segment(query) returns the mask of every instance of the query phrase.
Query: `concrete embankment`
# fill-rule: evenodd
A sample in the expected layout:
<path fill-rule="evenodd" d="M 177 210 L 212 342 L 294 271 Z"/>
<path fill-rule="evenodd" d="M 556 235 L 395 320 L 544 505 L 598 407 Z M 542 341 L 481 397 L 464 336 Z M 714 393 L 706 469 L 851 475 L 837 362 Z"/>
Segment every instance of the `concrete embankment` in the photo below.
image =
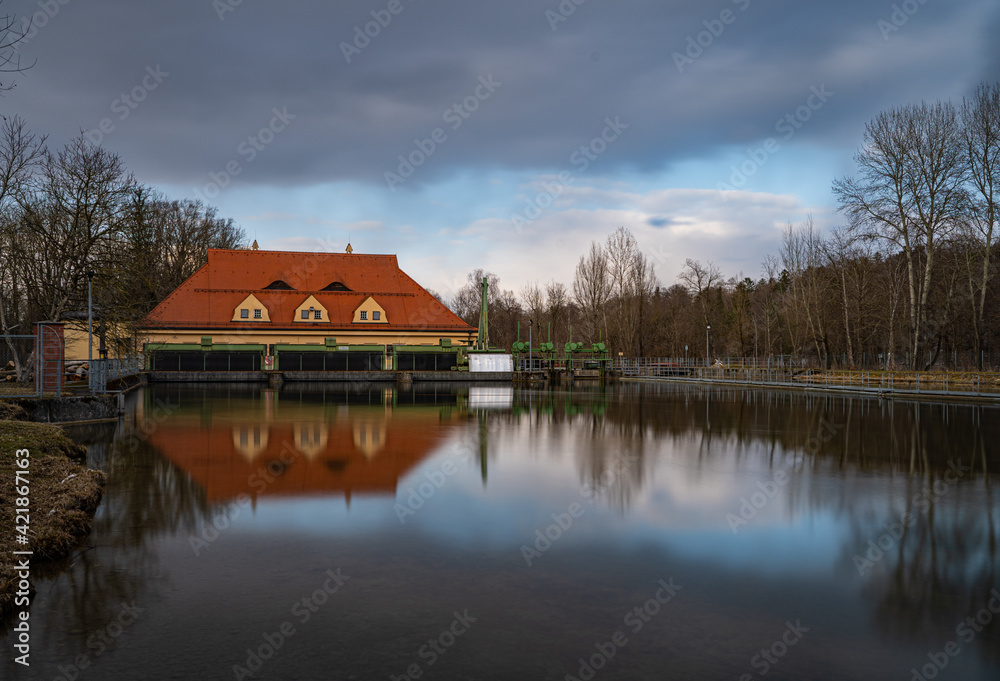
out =
<path fill-rule="evenodd" d="M 7 400 L 23 409 L 30 420 L 45 423 L 60 423 L 109 419 L 117 418 L 121 411 L 122 399 L 119 394 L 93 396 L 89 395 L 34 398 L 23 398 Z"/>

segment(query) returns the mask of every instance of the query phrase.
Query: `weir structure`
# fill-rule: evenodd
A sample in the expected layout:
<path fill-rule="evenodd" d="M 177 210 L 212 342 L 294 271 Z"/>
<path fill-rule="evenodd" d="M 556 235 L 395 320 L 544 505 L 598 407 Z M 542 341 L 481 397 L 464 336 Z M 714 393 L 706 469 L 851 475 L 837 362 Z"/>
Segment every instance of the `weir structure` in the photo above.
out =
<path fill-rule="evenodd" d="M 529 326 L 529 342 L 520 341 L 520 324 L 518 324 L 518 340 L 513 345 L 512 350 L 514 357 L 515 381 L 528 381 L 574 379 L 592 379 L 603 380 L 611 376 L 611 356 L 606 344 L 602 341 L 589 343 L 569 340 L 559 353 L 551 339 L 551 322 L 548 326 L 548 340 L 533 348 L 530 338 L 533 324 Z M 572 328 L 569 333 L 572 339 Z"/>

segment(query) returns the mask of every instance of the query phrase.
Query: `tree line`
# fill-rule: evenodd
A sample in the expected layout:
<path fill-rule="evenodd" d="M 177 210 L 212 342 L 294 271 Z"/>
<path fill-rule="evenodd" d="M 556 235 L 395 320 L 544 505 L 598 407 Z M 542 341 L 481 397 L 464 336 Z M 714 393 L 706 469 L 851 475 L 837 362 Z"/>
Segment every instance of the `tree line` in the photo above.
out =
<path fill-rule="evenodd" d="M 171 200 L 153 188 L 139 183 L 117 155 L 78 136 L 56 151 L 48 148 L 45 138 L 30 131 L 21 117 L 7 117 L 0 126 L 0 325 L 16 361 L 22 361 L 8 335 L 33 333 L 34 322 L 73 319 L 85 324 L 89 285 L 92 289 L 94 317 L 101 322 L 98 331 L 115 328 L 114 337 L 134 347 L 115 349 L 121 352 L 136 350 L 137 330 L 146 314 L 207 261 L 207 248 L 245 248 L 246 234 L 232 220 L 219 217 L 214 208 L 193 200 Z"/>
<path fill-rule="evenodd" d="M 630 231 L 622 227 L 581 255 L 570 288 L 558 282 L 526 284 L 518 293 L 500 288 L 496 275 L 476 269 L 450 305 L 467 322 L 478 323 L 479 283 L 484 275 L 490 280 L 491 341 L 506 348 L 519 334 L 526 341 L 528 324 L 547 338 L 549 327 L 559 348 L 568 340 L 608 341 L 612 350 L 628 356 L 693 357 L 710 358 L 793 355 L 817 367 L 995 369 L 1000 328 L 1000 302 L 994 281 L 997 261 L 1000 178 L 1000 84 L 982 84 L 958 105 L 945 101 L 897 106 L 880 113 L 867 124 L 855 158 L 858 174 L 833 181 L 832 189 L 845 224 L 825 234 L 810 219 L 783 228 L 778 253 L 766 255 L 759 277 L 725 276 L 715 264 L 688 259 L 672 285 L 663 286 Z"/>

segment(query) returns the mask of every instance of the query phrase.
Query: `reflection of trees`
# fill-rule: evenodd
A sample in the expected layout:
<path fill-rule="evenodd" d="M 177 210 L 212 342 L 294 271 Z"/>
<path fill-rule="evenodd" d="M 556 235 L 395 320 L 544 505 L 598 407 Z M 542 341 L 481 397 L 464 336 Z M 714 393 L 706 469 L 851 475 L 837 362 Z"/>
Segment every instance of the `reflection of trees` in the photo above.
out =
<path fill-rule="evenodd" d="M 574 451 L 582 485 L 596 491 L 595 497 L 620 510 L 627 509 L 636 493 L 642 489 L 645 475 L 647 451 L 651 438 L 642 413 L 631 414 L 636 418 L 610 418 L 611 411 L 624 394 L 613 386 L 588 381 L 564 387 L 525 388 L 516 392 L 512 411 L 492 414 L 496 423 L 528 428 L 529 437 L 540 444 L 543 439 L 569 444 Z M 554 447 L 553 452 L 561 451 L 561 447 Z"/>
<path fill-rule="evenodd" d="M 559 417 L 595 403 L 592 392 L 555 391 L 547 399 L 575 402 L 576 407 L 547 409 L 550 422 L 588 431 L 591 437 L 579 450 L 582 481 L 593 484 L 606 471 L 615 450 L 633 452 L 640 457 L 632 475 L 620 477 L 613 498 L 627 506 L 630 495 L 641 489 L 646 459 L 664 440 L 691 457 L 698 466 L 726 457 L 754 461 L 797 472 L 786 491 L 792 508 L 811 508 L 845 518 L 848 528 L 841 569 L 863 583 L 882 630 L 892 637 L 923 640 L 930 650 L 943 645 L 941 623 L 954 626 L 985 607 L 998 584 L 997 553 L 999 511 L 995 508 L 989 472 L 996 467 L 1000 449 L 988 445 L 1000 438 L 1000 422 L 991 406 L 907 402 L 847 396 L 669 384 L 623 383 L 607 396 L 605 409 L 572 417 Z M 899 522 L 907 510 L 918 518 L 865 577 L 858 576 L 852 558 L 885 532 L 885 525 Z M 994 624 L 977 634 L 975 645 L 995 662 L 1000 661 L 1000 625 Z M 943 489 L 950 463 L 970 469 Z"/>
<path fill-rule="evenodd" d="M 607 499 L 624 509 L 642 487 L 648 459 L 665 442 L 691 459 L 697 468 L 723 458 L 796 471 L 785 493 L 792 508 L 830 513 L 845 521 L 848 529 L 838 569 L 861 584 L 885 635 L 909 642 L 918 641 L 933 651 L 955 637 L 954 627 L 986 606 L 997 586 L 998 516 L 988 473 L 996 467 L 1000 449 L 988 445 L 1000 439 L 1000 422 L 993 407 L 886 400 L 848 396 L 692 385 L 624 383 L 607 392 L 573 389 L 521 390 L 515 396 L 514 412 L 496 418 L 522 422 L 528 419 L 540 438 L 575 439 L 581 482 L 594 485 L 613 465 L 617 453 L 636 454 L 638 461 L 607 490 Z M 899 522 L 907 510 L 917 518 L 864 577 L 859 575 L 852 558 L 885 533 L 885 525 Z M 994 623 L 977 633 L 975 645 L 995 664 L 1000 661 L 1000 623 Z M 940 494 L 950 462 L 970 469 Z"/>
<path fill-rule="evenodd" d="M 903 499 L 878 510 L 852 515 L 850 536 L 844 547 L 844 561 L 853 563 L 855 554 L 868 559 L 869 540 L 877 542 L 887 531 L 887 527 L 899 523 L 907 511 L 916 518 L 897 540 L 882 539 L 888 551 L 866 571 L 865 593 L 874 603 L 875 616 L 885 634 L 891 638 L 926 642 L 929 650 L 941 647 L 941 623 L 958 624 L 987 606 L 992 597 L 990 591 L 1000 585 L 997 567 L 997 522 L 1000 511 L 995 506 L 989 477 L 985 438 L 979 433 L 972 433 L 973 449 L 961 451 L 950 450 L 951 458 L 979 467 L 957 481 L 930 467 L 909 475 L 902 481 L 886 479 L 882 485 L 883 499 Z M 994 664 L 1000 663 L 1000 628 L 991 624 L 976 634 L 974 646 Z M 910 440 L 913 461 L 926 461 L 931 457 L 926 442 L 930 439 L 918 419 L 911 420 L 915 431 Z"/>
<path fill-rule="evenodd" d="M 203 494 L 186 475 L 153 449 L 142 435 L 157 425 L 153 420 L 143 419 L 133 410 L 116 424 L 67 428 L 69 436 L 88 447 L 88 466 L 103 469 L 107 475 L 107 484 L 101 504 L 94 518 L 93 529 L 84 546 L 75 552 L 65 564 L 75 566 L 64 577 L 52 583 L 47 612 L 33 612 L 33 621 L 42 621 L 42 628 L 66 629 L 66 619 L 72 622 L 70 629 L 84 633 L 75 643 L 82 650 L 90 633 L 100 630 L 120 614 L 121 603 L 136 601 L 139 607 L 152 577 L 159 576 L 158 559 L 154 546 L 156 537 L 169 534 L 193 532 L 210 511 Z"/>

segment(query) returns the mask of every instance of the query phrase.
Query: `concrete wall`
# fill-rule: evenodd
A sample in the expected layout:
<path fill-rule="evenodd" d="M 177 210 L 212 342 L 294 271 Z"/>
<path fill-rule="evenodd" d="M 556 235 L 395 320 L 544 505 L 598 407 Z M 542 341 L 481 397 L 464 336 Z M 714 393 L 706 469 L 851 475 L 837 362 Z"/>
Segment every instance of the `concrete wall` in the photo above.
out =
<path fill-rule="evenodd" d="M 97 396 L 50 397 L 38 399 L 22 399 L 13 401 L 25 409 L 33 421 L 57 423 L 61 422 L 84 421 L 116 418 L 119 413 L 119 395 L 99 395 Z"/>
<path fill-rule="evenodd" d="M 461 382 L 492 381 L 512 381 L 513 374 L 509 372 L 469 372 L 447 371 L 438 372 L 428 371 L 400 372 L 390 371 L 354 372 L 293 371 L 283 372 L 250 371 L 246 372 L 170 372 L 148 372 L 146 375 L 149 383 L 166 382 L 202 383 L 207 382 L 268 382 L 272 376 L 279 376 L 285 381 L 371 382 L 396 382 L 398 378 L 404 380 L 399 374 L 406 374 L 414 381 Z"/>

